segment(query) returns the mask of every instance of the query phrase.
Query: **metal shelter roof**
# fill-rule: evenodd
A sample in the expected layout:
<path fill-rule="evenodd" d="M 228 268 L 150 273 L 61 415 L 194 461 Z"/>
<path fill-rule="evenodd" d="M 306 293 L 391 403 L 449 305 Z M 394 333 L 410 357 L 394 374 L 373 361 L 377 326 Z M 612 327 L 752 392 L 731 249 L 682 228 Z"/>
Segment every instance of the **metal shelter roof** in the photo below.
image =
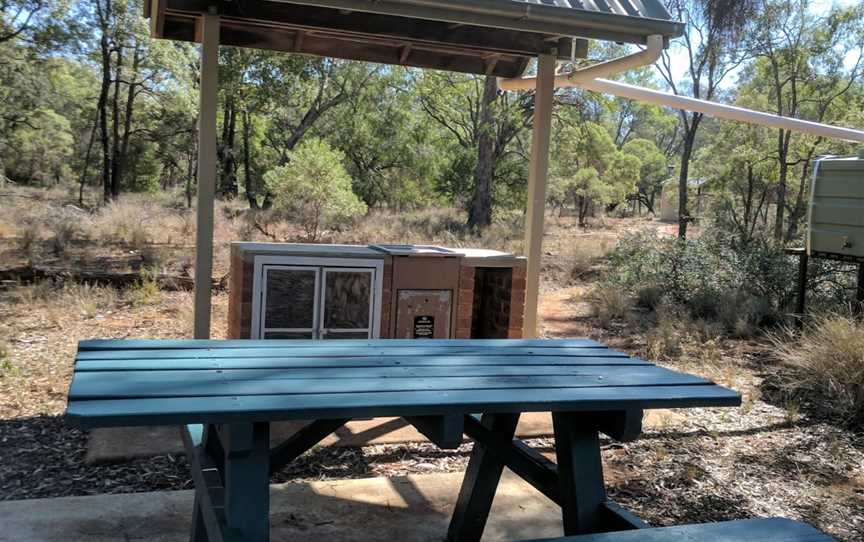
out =
<path fill-rule="evenodd" d="M 152 37 L 194 42 L 200 41 L 200 15 L 208 12 L 221 14 L 220 42 L 225 45 L 274 50 L 391 64 L 510 77 L 522 75 L 531 57 L 544 53 L 568 58 L 575 49 L 576 56 L 585 57 L 588 39 L 644 44 L 648 35 L 661 35 L 668 39 L 681 34 L 682 24 L 672 21 L 660 0 L 204 0 L 145 0 L 145 16 L 150 17 Z"/>

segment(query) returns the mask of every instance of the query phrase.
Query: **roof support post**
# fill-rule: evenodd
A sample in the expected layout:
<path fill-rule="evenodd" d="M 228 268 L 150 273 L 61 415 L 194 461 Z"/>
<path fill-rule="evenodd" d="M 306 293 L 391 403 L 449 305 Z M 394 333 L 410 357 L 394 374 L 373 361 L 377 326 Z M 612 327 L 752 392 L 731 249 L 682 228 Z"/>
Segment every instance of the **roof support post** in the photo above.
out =
<path fill-rule="evenodd" d="M 527 256 L 525 313 L 523 335 L 527 338 L 537 337 L 538 319 L 539 276 L 541 265 L 548 166 L 556 61 L 553 55 L 539 55 L 537 71 L 533 126 L 529 171 L 525 240 L 525 252 Z"/>
<path fill-rule="evenodd" d="M 198 162 L 196 228 L 196 250 L 194 278 L 194 339 L 206 339 L 210 337 L 213 251 L 214 198 L 215 194 L 217 155 L 216 149 L 217 139 L 218 61 L 220 17 L 214 14 L 204 14 L 200 22 L 202 47 L 201 52 L 198 133 Z"/>

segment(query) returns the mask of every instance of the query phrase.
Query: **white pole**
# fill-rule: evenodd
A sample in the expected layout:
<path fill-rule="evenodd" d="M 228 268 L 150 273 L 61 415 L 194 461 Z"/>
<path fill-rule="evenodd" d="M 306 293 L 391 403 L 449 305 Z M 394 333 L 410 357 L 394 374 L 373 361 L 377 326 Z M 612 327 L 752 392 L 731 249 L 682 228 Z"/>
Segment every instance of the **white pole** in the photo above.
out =
<path fill-rule="evenodd" d="M 647 44 L 646 48 L 635 53 L 602 62 L 567 73 L 555 75 L 554 87 L 571 87 L 583 81 L 614 75 L 632 69 L 654 63 L 661 55 L 664 48 L 664 38 L 659 35 L 651 35 L 647 37 Z M 535 77 L 525 77 L 521 78 L 499 78 L 499 87 L 504 90 L 530 90 L 535 88 L 536 82 Z"/>
<path fill-rule="evenodd" d="M 218 59 L 220 20 L 218 15 L 204 14 L 201 23 L 202 38 L 200 76 L 198 133 L 198 165 L 196 251 L 196 258 L 194 280 L 194 339 L 206 339 L 210 337 L 211 310 L 211 293 L 213 258 L 214 197 L 215 193 L 217 155 L 216 151 L 217 137 Z"/>
<path fill-rule="evenodd" d="M 774 128 L 782 129 L 842 140 L 864 142 L 864 131 L 830 125 L 787 117 L 709 101 L 692 98 L 603 79 L 578 81 L 576 85 L 589 90 L 606 93 L 625 98 L 674 108 L 703 113 L 708 116 Z"/>
<path fill-rule="evenodd" d="M 656 51 L 656 46 L 639 53 L 572 72 L 555 76 L 555 87 L 577 87 L 643 102 L 684 110 L 703 113 L 707 116 L 774 128 L 782 129 L 829 138 L 849 141 L 864 142 L 864 131 L 797 119 L 689 97 L 599 78 L 601 76 L 637 66 L 641 62 L 650 61 L 652 51 Z M 505 90 L 521 90 L 533 88 L 534 77 L 527 78 L 499 79 L 499 87 Z"/>
<path fill-rule="evenodd" d="M 539 55 L 538 60 L 538 74 L 536 80 L 533 127 L 529 170 L 525 244 L 527 259 L 525 298 L 525 312 L 523 333 L 526 338 L 533 338 L 537 336 L 538 326 L 538 317 L 539 278 L 542 255 L 542 242 L 544 226 L 547 178 L 549 161 L 549 149 L 551 126 L 556 62 L 552 55 Z"/>

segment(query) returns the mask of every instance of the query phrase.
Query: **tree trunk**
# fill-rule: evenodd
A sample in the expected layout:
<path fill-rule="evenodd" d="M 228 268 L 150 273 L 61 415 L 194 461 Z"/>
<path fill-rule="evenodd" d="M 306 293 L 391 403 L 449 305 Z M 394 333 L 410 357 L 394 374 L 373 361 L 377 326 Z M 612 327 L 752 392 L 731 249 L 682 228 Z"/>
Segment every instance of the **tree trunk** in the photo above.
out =
<path fill-rule="evenodd" d="M 107 107 L 108 98 L 111 82 L 111 73 L 110 46 L 108 32 L 107 21 L 102 21 L 101 26 L 100 48 L 101 54 L 102 75 L 98 105 L 100 140 L 102 151 L 102 174 L 103 196 L 106 203 L 112 199 L 110 171 L 111 172 L 110 140 L 108 132 Z M 106 10 L 110 11 L 110 4 Z"/>
<path fill-rule="evenodd" d="M 688 205 L 689 169 L 689 165 L 694 147 L 696 134 L 701 118 L 701 114 L 694 113 L 691 119 L 690 125 L 685 129 L 679 174 L 678 193 L 679 200 L 678 205 L 679 224 L 678 237 L 681 239 L 686 239 L 688 224 L 692 219 L 689 214 Z"/>
<path fill-rule="evenodd" d="M 243 124 L 243 153 L 244 171 L 246 196 L 249 203 L 250 209 L 259 209 L 257 198 L 257 186 L 256 182 L 253 178 L 252 172 L 250 147 L 251 133 L 251 119 L 248 109 L 244 108 L 242 116 Z"/>
<path fill-rule="evenodd" d="M 187 168 L 185 192 L 186 198 L 186 205 L 188 209 L 192 209 L 192 185 L 193 181 L 197 176 L 197 161 L 193 155 L 189 155 L 187 163 Z"/>
<path fill-rule="evenodd" d="M 112 100 L 112 158 L 111 163 L 110 182 L 111 198 L 115 199 L 119 196 L 120 184 L 120 156 L 121 152 L 120 147 L 120 112 L 119 93 L 122 76 L 123 64 L 123 47 L 119 45 L 116 49 L 116 63 L 114 81 L 114 90 Z"/>
<path fill-rule="evenodd" d="M 797 236 L 799 224 L 806 214 L 807 206 L 807 201 L 806 197 L 810 166 L 810 160 L 809 158 L 803 163 L 799 187 L 797 194 L 794 207 L 792 207 L 789 214 L 787 230 L 784 239 L 787 244 Z"/>
<path fill-rule="evenodd" d="M 492 221 L 492 188 L 494 172 L 494 141 L 493 137 L 494 123 L 492 105 L 497 97 L 497 78 L 493 76 L 486 76 L 479 114 L 478 158 L 474 174 L 474 192 L 469 211 L 467 224 L 470 228 L 481 229 L 490 225 Z"/>
<path fill-rule="evenodd" d="M 588 214 L 589 206 L 589 200 L 583 196 L 576 196 L 576 202 L 578 221 L 578 225 L 583 228 L 587 225 L 586 220 Z"/>
<path fill-rule="evenodd" d="M 223 121 L 222 138 L 219 155 L 222 167 L 219 188 L 219 194 L 224 197 L 235 197 L 238 195 L 237 176 L 237 166 L 235 154 L 236 124 L 236 109 L 233 97 L 229 96 L 225 104 L 223 111 Z"/>
<path fill-rule="evenodd" d="M 140 45 L 136 44 L 134 49 L 132 69 L 129 78 L 125 108 L 125 115 L 123 121 L 123 133 L 120 146 L 120 151 L 115 160 L 115 169 L 118 180 L 124 175 L 124 169 L 128 155 L 134 109 L 134 104 L 137 86 L 136 81 L 140 64 Z"/>
<path fill-rule="evenodd" d="M 79 206 L 84 206 L 84 189 L 87 179 L 87 175 L 90 163 L 90 159 L 97 129 L 99 124 L 99 113 L 98 110 L 94 118 L 92 127 L 85 154 L 84 162 L 82 166 L 82 170 L 79 182 Z M 2 170 L 0 170 L 0 175 L 2 175 Z"/>
<path fill-rule="evenodd" d="M 774 239 L 780 242 L 783 238 L 783 229 L 787 187 L 788 171 L 789 165 L 787 161 L 791 132 L 781 129 L 778 133 L 778 162 L 779 170 L 776 203 L 774 231 Z"/>

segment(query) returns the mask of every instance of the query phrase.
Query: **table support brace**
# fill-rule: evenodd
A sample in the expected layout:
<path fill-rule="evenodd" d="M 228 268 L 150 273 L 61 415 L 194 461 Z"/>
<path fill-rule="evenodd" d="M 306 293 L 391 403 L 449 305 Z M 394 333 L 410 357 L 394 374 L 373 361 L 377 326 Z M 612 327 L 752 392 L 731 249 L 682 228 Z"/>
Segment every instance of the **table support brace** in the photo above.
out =
<path fill-rule="evenodd" d="M 350 420 L 348 419 L 332 419 L 328 420 L 316 420 L 300 430 L 270 451 L 269 456 L 269 470 L 271 474 L 279 470 L 304 453 L 320 442 L 326 437 L 337 430 Z"/>
<path fill-rule="evenodd" d="M 633 440 L 641 430 L 642 410 L 634 410 L 591 413 L 553 413 L 553 424 L 555 428 L 557 465 L 520 440 L 501 436 L 502 427 L 491 421 L 492 415 L 484 415 L 482 423 L 470 414 L 464 417 L 465 433 L 476 442 L 448 534 L 450 542 L 467 542 L 480 540 L 487 516 L 494 497 L 495 487 L 488 488 L 488 480 L 493 480 L 496 486 L 501 472 L 498 466 L 505 466 L 561 507 L 566 534 L 636 529 L 648 526 L 633 514 L 606 498 L 600 454 L 599 431 L 621 440 Z"/>
<path fill-rule="evenodd" d="M 269 478 L 268 465 L 269 443 L 269 422 L 228 424 L 221 426 L 218 431 L 212 426 L 191 425 L 183 427 L 181 432 L 196 487 L 191 542 L 256 542 L 269 540 Z M 212 450 L 220 448 L 225 452 L 223 458 L 213 458 Z M 214 446 L 210 439 L 218 439 L 220 447 Z"/>
<path fill-rule="evenodd" d="M 498 448 L 509 445 L 512 441 L 520 414 L 483 414 L 481 424 L 491 433 L 488 443 L 475 442 L 466 472 L 448 530 L 448 540 L 452 542 L 477 542 L 481 538 L 498 484 L 505 465 L 490 448 Z"/>

